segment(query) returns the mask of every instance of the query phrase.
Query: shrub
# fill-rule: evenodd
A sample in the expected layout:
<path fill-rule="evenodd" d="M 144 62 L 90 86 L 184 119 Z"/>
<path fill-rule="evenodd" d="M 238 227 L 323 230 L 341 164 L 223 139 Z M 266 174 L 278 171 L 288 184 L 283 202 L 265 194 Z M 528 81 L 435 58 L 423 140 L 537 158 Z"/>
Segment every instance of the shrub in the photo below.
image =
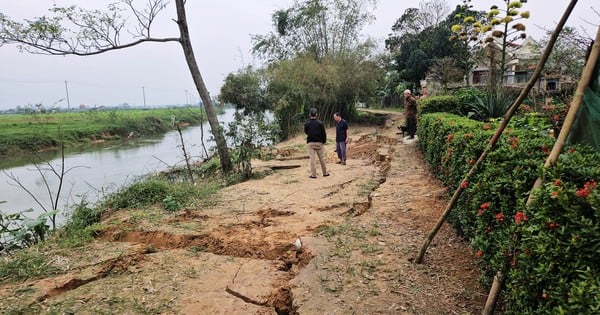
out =
<path fill-rule="evenodd" d="M 171 184 L 166 181 L 155 178 L 146 181 L 142 181 L 134 183 L 131 185 L 122 189 L 109 197 L 104 206 L 106 206 L 117 209 L 128 208 L 134 208 L 148 206 L 160 202 L 168 196 Z"/>
<path fill-rule="evenodd" d="M 555 140 L 534 128 L 520 129 L 518 123 L 506 129 L 496 146 L 488 155 L 480 167 L 465 185 L 465 189 L 447 220 L 471 241 L 480 269 L 482 282 L 489 285 L 496 271 L 503 271 L 506 277 L 504 294 L 506 312 L 510 314 L 565 313 L 584 313 L 600 309 L 598 289 L 600 282 L 600 264 L 597 259 L 600 248 L 600 195 L 596 184 L 600 178 L 599 153 L 580 146 L 573 146 L 561 155 L 556 167 L 545 169 L 541 168 Z M 452 190 L 463 183 L 464 176 L 488 143 L 497 122 L 483 123 L 444 113 L 421 115 L 419 123 L 419 147 L 439 178 Z M 526 209 L 525 204 L 534 181 L 541 175 L 544 180 L 543 188 L 536 194 L 535 203 Z"/>
<path fill-rule="evenodd" d="M 444 95 L 442 96 L 435 96 L 429 97 L 419 100 L 419 115 L 427 114 L 428 113 L 445 112 L 449 113 L 460 114 L 461 110 L 458 98 L 452 96 Z"/>

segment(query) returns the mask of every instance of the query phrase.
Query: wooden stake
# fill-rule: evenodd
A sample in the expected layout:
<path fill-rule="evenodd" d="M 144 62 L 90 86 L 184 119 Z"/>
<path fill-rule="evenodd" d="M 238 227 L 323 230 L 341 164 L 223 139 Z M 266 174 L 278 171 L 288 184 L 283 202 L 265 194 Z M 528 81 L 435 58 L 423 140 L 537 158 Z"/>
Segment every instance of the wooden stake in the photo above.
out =
<path fill-rule="evenodd" d="M 485 149 L 464 178 L 462 182 L 468 183 L 468 181 L 488 154 L 495 146 L 500 137 L 507 126 L 510 120 L 520 105 L 529 93 L 537 81 L 555 44 L 559 34 L 575 6 L 578 0 L 572 0 L 563 15 L 552 35 L 532 76 L 525 87 L 505 114 L 501 123 Z M 431 242 L 443 224 L 445 220 L 456 203 L 460 195 L 464 189 L 461 182 L 438 221 L 427 237 L 423 244 L 415 261 L 417 263 L 422 263 L 426 251 Z"/>
<path fill-rule="evenodd" d="M 591 81 L 594 70 L 600 56 L 600 27 L 599 27 L 589 56 L 587 60 L 580 80 L 564 123 L 550 154 L 546 160 L 544 167 L 545 168 L 555 164 L 565 144 L 567 138 L 571 130 L 580 106 L 582 102 L 585 90 Z M 528 207 L 533 200 L 533 192 L 541 186 L 542 182 L 542 178 L 538 177 L 531 190 L 527 202 Z"/>

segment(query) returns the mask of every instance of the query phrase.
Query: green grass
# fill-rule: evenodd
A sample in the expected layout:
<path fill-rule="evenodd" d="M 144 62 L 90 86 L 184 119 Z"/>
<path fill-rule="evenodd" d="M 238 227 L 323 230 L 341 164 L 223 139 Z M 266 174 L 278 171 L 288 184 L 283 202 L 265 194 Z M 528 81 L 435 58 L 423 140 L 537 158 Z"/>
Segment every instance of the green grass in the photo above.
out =
<path fill-rule="evenodd" d="M 13 255 L 0 257 L 0 283 L 7 282 L 22 281 L 33 278 L 39 278 L 58 273 L 59 271 L 55 266 L 51 265 L 43 255 L 33 250 L 29 250 L 27 251 L 18 251 Z"/>
<path fill-rule="evenodd" d="M 142 136 L 163 133 L 171 128 L 172 117 L 175 117 L 176 121 L 187 124 L 200 124 L 201 110 L 198 108 L 181 108 L 179 109 L 119 110 L 58 113 L 24 114 L 0 115 L 0 156 L 19 154 L 55 148 L 64 142 L 67 147 L 91 142 L 95 140 L 116 140 L 127 136 L 131 133 Z"/>

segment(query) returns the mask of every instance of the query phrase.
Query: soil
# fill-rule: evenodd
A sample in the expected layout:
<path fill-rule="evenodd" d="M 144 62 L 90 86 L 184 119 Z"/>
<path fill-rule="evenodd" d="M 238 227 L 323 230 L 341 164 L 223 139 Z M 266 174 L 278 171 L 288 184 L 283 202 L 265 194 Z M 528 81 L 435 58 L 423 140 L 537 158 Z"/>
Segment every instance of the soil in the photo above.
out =
<path fill-rule="evenodd" d="M 61 271 L 57 276 L 0 286 L 0 310 L 35 310 L 42 313 L 81 314 L 441 314 L 481 314 L 487 293 L 478 283 L 474 256 L 468 245 L 445 223 L 428 250 L 423 265 L 412 262 L 428 232 L 435 224 L 447 203 L 447 193 L 439 182 L 433 178 L 414 143 L 402 143 L 398 127 L 403 121 L 401 113 L 370 113 L 387 116 L 384 126 L 354 126 L 351 121 L 347 165 L 336 164 L 335 144 L 331 140 L 326 146 L 328 177 L 309 178 L 309 162 L 303 136 L 278 145 L 274 160 L 253 162 L 254 173 L 263 176 L 222 189 L 218 196 L 175 213 L 168 213 L 158 208 L 115 212 L 103 220 L 103 231 L 94 242 L 78 249 L 48 248 L 43 251 Z M 334 129 L 328 129 L 328 135 L 335 135 Z"/>

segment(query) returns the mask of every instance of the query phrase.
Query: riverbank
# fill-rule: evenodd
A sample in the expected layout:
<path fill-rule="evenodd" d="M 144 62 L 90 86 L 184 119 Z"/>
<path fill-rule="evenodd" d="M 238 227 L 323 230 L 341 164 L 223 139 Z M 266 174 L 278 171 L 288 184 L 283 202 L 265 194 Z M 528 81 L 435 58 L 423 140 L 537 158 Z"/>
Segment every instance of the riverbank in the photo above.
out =
<path fill-rule="evenodd" d="M 185 125 L 196 125 L 201 123 L 201 117 L 205 115 L 199 107 L 189 107 L 187 108 L 143 109 L 94 110 L 54 113 L 54 112 L 5 115 L 0 115 L 0 157 L 13 156 L 56 149 L 62 144 L 69 147 L 85 144 L 115 140 L 131 137 L 139 137 L 160 134 L 172 129 L 175 122 Z"/>
<path fill-rule="evenodd" d="M 480 314 L 487 293 L 477 285 L 477 273 L 470 248 L 446 224 L 434 240 L 422 266 L 410 262 L 446 204 L 446 192 L 428 171 L 415 146 L 400 143 L 397 126 L 402 122 L 401 114 L 384 113 L 389 117 L 384 126 L 358 126 L 351 123 L 347 165 L 335 164 L 334 142 L 326 144 L 329 177 L 309 178 L 305 139 L 301 136 L 278 145 L 271 161 L 253 161 L 254 168 L 263 172 L 251 180 L 224 188 L 218 193 L 195 200 L 176 211 L 166 211 L 162 203 L 137 206 L 106 214 L 95 228 L 96 236 L 93 241 L 77 248 L 55 245 L 39 246 L 28 251 L 44 259 L 45 268 L 52 268 L 52 273 L 17 281 L 1 281 L 0 286 L 0 309 L 18 313 L 83 313 L 266 314 Z"/>

